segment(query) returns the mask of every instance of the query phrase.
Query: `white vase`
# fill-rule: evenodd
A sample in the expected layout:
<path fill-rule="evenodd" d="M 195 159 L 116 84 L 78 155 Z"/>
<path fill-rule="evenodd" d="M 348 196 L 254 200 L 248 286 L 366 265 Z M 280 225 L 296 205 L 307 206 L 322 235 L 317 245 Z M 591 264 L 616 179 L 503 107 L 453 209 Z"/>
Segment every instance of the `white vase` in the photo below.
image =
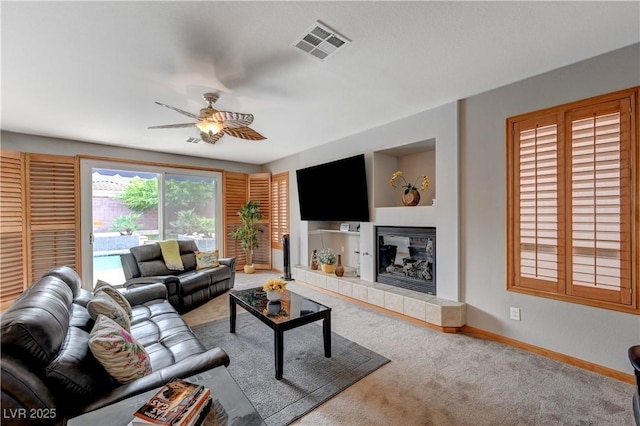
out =
<path fill-rule="evenodd" d="M 266 291 L 266 296 L 269 301 L 276 301 L 280 300 L 281 296 L 281 293 L 277 291 L 273 290 L 270 290 Z"/>

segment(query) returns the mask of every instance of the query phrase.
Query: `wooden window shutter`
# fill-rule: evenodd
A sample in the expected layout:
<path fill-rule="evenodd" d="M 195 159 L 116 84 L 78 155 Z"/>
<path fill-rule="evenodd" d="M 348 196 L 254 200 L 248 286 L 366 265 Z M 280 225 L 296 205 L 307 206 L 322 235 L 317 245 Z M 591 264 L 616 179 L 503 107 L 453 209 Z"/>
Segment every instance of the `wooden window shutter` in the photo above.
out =
<path fill-rule="evenodd" d="M 289 205 L 289 192 L 288 187 L 289 175 L 288 171 L 272 176 L 271 189 L 271 221 L 272 227 L 271 242 L 272 248 L 282 249 L 282 239 L 284 235 L 289 233 L 289 219 L 288 215 Z"/>
<path fill-rule="evenodd" d="M 27 254 L 23 236 L 26 228 L 24 191 L 25 183 L 22 153 L 0 149 L 0 269 L 2 273 L 2 278 L 0 286 L 0 310 L 5 311 L 15 299 L 25 290 L 27 285 L 26 258 Z"/>
<path fill-rule="evenodd" d="M 630 166 L 631 162 L 630 121 L 631 99 L 624 99 L 602 103 L 594 106 L 571 111 L 567 117 L 567 136 L 571 149 L 569 161 L 571 172 L 566 185 L 570 190 L 568 213 L 570 219 L 566 236 L 570 244 L 567 255 L 570 272 L 570 294 L 582 297 L 631 305 L 631 179 Z"/>
<path fill-rule="evenodd" d="M 514 123 L 512 135 L 510 166 L 512 177 L 512 202 L 510 215 L 512 235 L 509 265 L 513 279 L 513 286 L 549 292 L 564 292 L 564 221 L 562 145 L 559 141 L 559 135 L 562 127 L 560 114 L 553 114 L 546 116 Z"/>
<path fill-rule="evenodd" d="M 79 191 L 77 183 L 78 175 L 77 161 L 75 157 L 34 154 L 26 154 L 26 209 L 28 225 L 26 234 L 29 254 L 28 283 L 38 279 L 50 269 L 56 266 L 68 266 L 78 271 L 81 263 L 79 247 Z"/>
<path fill-rule="evenodd" d="M 635 237 L 640 237 L 638 193 L 635 189 L 640 173 L 640 148 L 638 144 L 638 88 L 632 88 L 507 119 L 507 288 L 520 292 L 620 311 L 640 313 L 639 277 L 640 261 L 640 246 Z"/>
<path fill-rule="evenodd" d="M 223 172 L 223 182 L 224 236 L 224 257 L 236 257 L 236 269 L 242 269 L 246 261 L 246 256 L 240 245 L 240 242 L 230 237 L 230 234 L 240 222 L 237 213 L 242 206 L 248 201 L 248 178 L 247 174 L 230 172 Z"/>
<path fill-rule="evenodd" d="M 259 173 L 257 174 L 249 174 L 248 179 L 249 199 L 257 202 L 260 206 L 263 216 L 260 225 L 262 231 L 258 237 L 258 248 L 254 250 L 253 261 L 256 269 L 271 269 L 271 225 L 270 221 L 271 215 L 270 207 L 271 203 L 270 198 L 271 175 L 268 173 Z"/>

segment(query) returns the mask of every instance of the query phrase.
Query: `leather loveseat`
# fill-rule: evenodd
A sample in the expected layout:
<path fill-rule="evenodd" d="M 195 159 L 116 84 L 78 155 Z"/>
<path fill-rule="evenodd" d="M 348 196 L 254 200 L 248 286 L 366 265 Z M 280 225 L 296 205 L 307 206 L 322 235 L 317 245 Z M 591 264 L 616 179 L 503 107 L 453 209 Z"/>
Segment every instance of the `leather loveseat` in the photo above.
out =
<path fill-rule="evenodd" d="M 126 281 L 123 286 L 128 287 L 151 283 L 162 282 L 167 286 L 169 302 L 180 312 L 185 312 L 206 302 L 234 287 L 236 268 L 236 257 L 219 259 L 220 266 L 216 267 L 197 270 L 195 253 L 198 249 L 194 240 L 179 240 L 178 245 L 184 268 L 183 272 L 168 269 L 164 261 L 159 243 L 152 243 L 130 248 L 130 253 L 121 254 L 121 261 Z"/>
<path fill-rule="evenodd" d="M 229 363 L 228 355 L 220 348 L 206 349 L 166 298 L 166 287 L 162 284 L 152 284 L 125 290 L 123 294 L 132 307 L 130 334 L 147 350 L 151 365 L 151 373 L 125 384 L 120 384 L 111 377 L 93 355 L 87 343 L 94 323 L 86 306 L 94 294 L 81 288 L 80 279 L 73 269 L 62 267 L 53 269 L 25 291 L 1 317 L 1 400 L 3 425 L 54 425 L 65 424 L 68 418 L 99 408 L 137 394 L 159 387 L 174 377 L 186 377 Z"/>

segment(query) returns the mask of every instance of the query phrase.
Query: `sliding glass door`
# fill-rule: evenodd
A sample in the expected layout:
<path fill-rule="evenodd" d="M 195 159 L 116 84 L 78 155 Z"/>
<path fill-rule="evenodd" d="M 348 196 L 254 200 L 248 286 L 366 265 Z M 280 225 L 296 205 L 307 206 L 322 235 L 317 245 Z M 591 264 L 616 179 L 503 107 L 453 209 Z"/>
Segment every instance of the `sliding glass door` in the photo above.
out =
<path fill-rule="evenodd" d="M 156 167 L 91 160 L 81 160 L 82 219 L 82 253 L 88 254 L 83 257 L 83 282 L 86 288 L 92 288 L 98 278 L 113 284 L 125 282 L 120 260 L 120 254 L 128 252 L 130 247 L 166 239 L 193 239 L 201 250 L 218 249 L 216 238 L 219 224 L 216 218 L 222 216 L 219 210 L 221 193 L 220 187 L 221 173 Z"/>

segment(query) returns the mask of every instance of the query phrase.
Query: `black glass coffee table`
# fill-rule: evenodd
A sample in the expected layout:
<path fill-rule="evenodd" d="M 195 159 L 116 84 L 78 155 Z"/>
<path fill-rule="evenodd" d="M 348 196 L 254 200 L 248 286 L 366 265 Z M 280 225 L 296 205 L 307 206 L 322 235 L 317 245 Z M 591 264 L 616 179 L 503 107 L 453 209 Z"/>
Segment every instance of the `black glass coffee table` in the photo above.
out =
<path fill-rule="evenodd" d="M 236 318 L 236 305 L 239 305 L 269 327 L 274 330 L 275 379 L 280 380 L 283 376 L 283 352 L 284 342 L 283 335 L 285 331 L 323 319 L 323 332 L 324 354 L 327 358 L 331 357 L 331 308 L 288 290 L 283 291 L 280 302 L 269 302 L 262 287 L 243 290 L 231 290 L 229 299 L 230 307 L 230 332 L 235 334 Z"/>

